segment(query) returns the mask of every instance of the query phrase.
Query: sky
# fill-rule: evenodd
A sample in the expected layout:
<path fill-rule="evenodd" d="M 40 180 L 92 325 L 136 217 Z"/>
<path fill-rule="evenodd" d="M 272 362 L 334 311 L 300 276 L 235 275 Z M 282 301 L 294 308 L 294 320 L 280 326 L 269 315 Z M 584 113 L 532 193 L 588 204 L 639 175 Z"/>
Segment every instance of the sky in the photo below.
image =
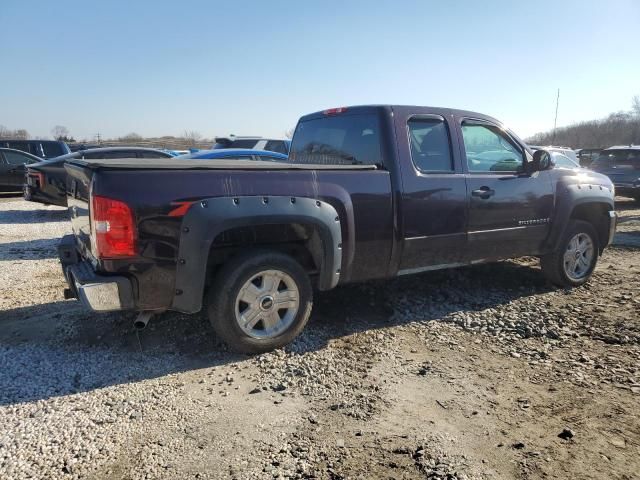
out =
<path fill-rule="evenodd" d="M 145 136 L 178 135 L 195 130 L 205 137 L 233 134 L 282 137 L 304 114 L 332 107 L 373 103 L 408 104 L 460 108 L 481 112 L 499 118 L 522 137 L 553 128 L 557 88 L 560 92 L 558 126 L 601 117 L 611 112 L 630 109 L 632 97 L 640 94 L 640 0 L 540 0 L 527 2 L 494 0 L 394 0 L 251 1 L 147 0 L 71 1 L 0 0 L 0 124 L 12 129 L 26 128 L 32 136 L 50 137 L 53 125 L 65 125 L 77 139 L 117 137 L 133 132 Z"/>

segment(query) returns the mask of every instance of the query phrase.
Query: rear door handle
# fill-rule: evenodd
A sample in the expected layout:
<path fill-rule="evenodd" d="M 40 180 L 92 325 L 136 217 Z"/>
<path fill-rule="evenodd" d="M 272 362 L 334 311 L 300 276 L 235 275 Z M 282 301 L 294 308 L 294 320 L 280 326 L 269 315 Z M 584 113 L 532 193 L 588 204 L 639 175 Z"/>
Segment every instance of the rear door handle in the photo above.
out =
<path fill-rule="evenodd" d="M 480 188 L 472 191 L 472 195 L 483 199 L 487 199 L 494 195 L 496 191 L 486 186 L 484 186 Z"/>

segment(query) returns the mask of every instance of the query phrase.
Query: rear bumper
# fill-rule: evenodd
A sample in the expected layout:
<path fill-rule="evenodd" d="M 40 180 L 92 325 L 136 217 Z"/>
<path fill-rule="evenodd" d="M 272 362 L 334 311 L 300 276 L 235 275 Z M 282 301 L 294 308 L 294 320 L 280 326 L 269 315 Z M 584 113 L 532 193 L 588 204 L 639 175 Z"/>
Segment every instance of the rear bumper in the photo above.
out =
<path fill-rule="evenodd" d="M 613 241 L 614 236 L 615 234 L 617 223 L 617 213 L 612 210 L 608 212 L 609 218 L 609 228 L 607 245 L 606 246 L 610 245 Z"/>
<path fill-rule="evenodd" d="M 77 251 L 73 234 L 63 237 L 58 247 L 59 259 L 72 297 L 78 298 L 88 309 L 98 312 L 129 310 L 134 308 L 132 284 L 128 278 L 121 276 L 106 276 L 97 274 L 90 263 L 81 259 Z"/>

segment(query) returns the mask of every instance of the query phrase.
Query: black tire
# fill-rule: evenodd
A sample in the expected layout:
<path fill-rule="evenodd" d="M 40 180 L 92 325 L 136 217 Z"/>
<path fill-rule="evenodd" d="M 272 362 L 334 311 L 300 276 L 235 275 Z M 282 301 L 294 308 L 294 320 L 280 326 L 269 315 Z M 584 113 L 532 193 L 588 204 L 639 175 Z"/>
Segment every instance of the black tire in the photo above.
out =
<path fill-rule="evenodd" d="M 241 353 L 261 353 L 281 347 L 292 341 L 304 328 L 309 318 L 312 308 L 313 291 L 309 277 L 297 261 L 287 255 L 271 251 L 252 251 L 231 259 L 218 272 L 208 294 L 208 317 L 216 334 L 234 350 Z M 290 314 L 292 319 L 285 330 L 272 337 L 256 338 L 243 331 L 236 317 L 237 300 L 242 288 L 255 276 L 267 270 L 284 272 L 288 277 L 287 281 L 292 280 L 297 288 L 299 302 L 296 315 Z"/>
<path fill-rule="evenodd" d="M 599 252 L 599 245 L 597 233 L 594 227 L 590 223 L 579 220 L 571 220 L 560 242 L 557 250 L 541 257 L 541 265 L 543 273 L 554 285 L 566 288 L 576 287 L 584 284 L 589 280 L 596 266 Z M 571 240 L 578 234 L 589 235 L 593 246 L 593 254 L 588 268 L 584 275 L 579 278 L 573 278 L 566 273 L 565 268 L 565 260 L 564 256 Z"/>

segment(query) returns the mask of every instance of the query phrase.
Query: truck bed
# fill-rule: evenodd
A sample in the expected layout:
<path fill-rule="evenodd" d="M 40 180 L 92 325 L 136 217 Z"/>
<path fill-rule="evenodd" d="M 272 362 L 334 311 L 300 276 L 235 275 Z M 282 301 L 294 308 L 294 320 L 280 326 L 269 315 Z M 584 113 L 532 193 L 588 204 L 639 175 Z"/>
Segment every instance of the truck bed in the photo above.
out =
<path fill-rule="evenodd" d="M 133 158 L 129 159 L 76 159 L 66 163 L 96 170 L 103 169 L 113 170 L 118 169 L 142 170 L 146 169 L 157 170 L 374 170 L 378 168 L 373 165 L 333 165 L 311 164 L 300 164 L 285 162 L 258 161 L 239 159 L 234 160 L 220 159 L 165 159 L 143 158 Z"/>

